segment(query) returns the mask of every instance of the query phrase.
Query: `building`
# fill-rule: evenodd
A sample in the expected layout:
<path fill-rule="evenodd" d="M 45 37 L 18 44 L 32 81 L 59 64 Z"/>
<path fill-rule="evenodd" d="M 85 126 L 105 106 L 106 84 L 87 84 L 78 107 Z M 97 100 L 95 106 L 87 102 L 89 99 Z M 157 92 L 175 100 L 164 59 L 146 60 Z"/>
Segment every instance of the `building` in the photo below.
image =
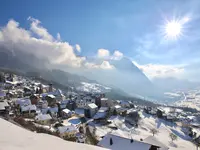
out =
<path fill-rule="evenodd" d="M 76 128 L 74 127 L 76 126 L 70 125 L 68 126 L 64 126 L 58 127 L 58 132 L 60 136 L 60 137 L 64 138 L 68 138 L 75 137 L 76 133 L 78 132 Z"/>
<path fill-rule="evenodd" d="M 52 117 L 48 114 L 39 114 L 35 117 L 35 121 L 40 124 L 45 125 L 51 124 L 50 123 L 50 122 L 52 119 Z"/>
<path fill-rule="evenodd" d="M 24 105 L 20 107 L 21 113 L 24 114 L 35 114 L 37 109 L 36 106 L 37 105 Z"/>
<path fill-rule="evenodd" d="M 89 118 L 93 117 L 97 112 L 98 110 L 98 106 L 96 104 L 92 103 L 88 104 L 87 108 L 85 110 L 85 116 Z"/>
<path fill-rule="evenodd" d="M 67 109 L 63 109 L 61 112 L 61 114 L 62 118 L 66 119 L 71 117 L 72 113 L 69 109 L 65 108 Z"/>
<path fill-rule="evenodd" d="M 4 100 L 0 100 L 0 114 L 8 114 L 9 113 L 9 109 L 10 107 L 8 103 Z"/>
<path fill-rule="evenodd" d="M 109 98 L 101 98 L 101 107 L 109 107 L 113 106 L 113 101 L 108 99 Z"/>
<path fill-rule="evenodd" d="M 128 114 L 127 115 L 125 118 L 125 122 L 135 126 L 137 126 L 138 120 L 139 122 L 140 117 L 139 113 L 136 111 L 132 111 L 134 112 L 131 112 Z"/>
<path fill-rule="evenodd" d="M 108 107 L 101 107 L 96 114 L 95 114 L 93 118 L 96 123 L 107 123 L 107 116 L 109 109 Z"/>
<path fill-rule="evenodd" d="M 39 96 L 40 95 L 34 94 L 30 96 L 31 104 L 33 105 L 37 105 L 40 99 Z"/>
<path fill-rule="evenodd" d="M 50 94 L 46 96 L 45 99 L 48 103 L 48 106 L 55 106 L 55 105 L 57 101 L 56 102 L 56 97 L 54 95 Z"/>
<path fill-rule="evenodd" d="M 108 134 L 104 136 L 104 137 L 97 145 L 104 148 L 115 150 L 123 150 L 121 149 L 130 150 L 158 150 L 159 146 L 154 145 L 140 141 L 134 140 L 135 139 L 130 139 L 122 137 L 112 134 Z"/>
<path fill-rule="evenodd" d="M 151 146 L 156 148 L 157 147 L 159 147 L 159 150 L 167 150 L 170 148 L 168 147 L 162 143 L 154 136 L 148 136 L 147 138 L 143 140 L 144 142 L 150 144 L 155 146 Z"/>
<path fill-rule="evenodd" d="M 70 110 L 75 110 L 77 106 L 76 107 L 76 102 L 71 100 L 67 103 L 66 108 L 68 108 Z"/>

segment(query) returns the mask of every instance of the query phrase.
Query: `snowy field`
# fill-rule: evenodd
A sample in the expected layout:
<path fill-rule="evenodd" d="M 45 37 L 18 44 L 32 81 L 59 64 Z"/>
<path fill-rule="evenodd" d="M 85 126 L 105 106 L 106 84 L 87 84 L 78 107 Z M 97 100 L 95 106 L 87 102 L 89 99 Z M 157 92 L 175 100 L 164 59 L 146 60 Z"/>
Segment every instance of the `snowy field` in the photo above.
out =
<path fill-rule="evenodd" d="M 119 128 L 116 130 L 112 130 L 111 128 L 103 126 L 97 126 L 96 129 L 96 134 L 99 138 L 107 134 L 107 133 L 111 133 L 122 136 L 122 137 L 131 138 L 138 140 L 147 138 L 148 136 L 152 136 L 152 134 L 149 129 L 155 128 L 160 132 L 155 136 L 158 140 L 164 144 L 172 150 L 191 150 L 196 148 L 190 141 L 190 137 L 186 136 L 181 130 L 181 127 L 175 125 L 175 124 L 165 121 L 161 119 L 157 119 L 151 116 L 144 113 L 142 113 L 142 120 L 141 120 L 138 128 L 136 129 L 131 128 L 131 127 L 124 123 L 124 118 L 120 117 L 115 117 L 113 116 L 109 119 L 113 122 L 110 126 L 116 126 Z M 173 133 L 177 135 L 178 136 L 178 140 L 173 142 L 172 144 L 171 140 L 169 136 L 169 133 Z"/>

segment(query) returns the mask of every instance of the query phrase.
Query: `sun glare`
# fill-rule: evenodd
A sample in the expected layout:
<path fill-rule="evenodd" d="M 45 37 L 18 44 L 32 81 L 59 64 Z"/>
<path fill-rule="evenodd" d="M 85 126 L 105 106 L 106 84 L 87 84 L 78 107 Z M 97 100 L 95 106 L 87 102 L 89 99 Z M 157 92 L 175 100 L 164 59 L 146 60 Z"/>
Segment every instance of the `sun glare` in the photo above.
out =
<path fill-rule="evenodd" d="M 166 24 L 166 26 L 165 31 L 167 36 L 169 37 L 176 38 L 179 36 L 180 36 L 182 30 L 182 26 L 179 22 L 173 21 L 169 22 Z"/>

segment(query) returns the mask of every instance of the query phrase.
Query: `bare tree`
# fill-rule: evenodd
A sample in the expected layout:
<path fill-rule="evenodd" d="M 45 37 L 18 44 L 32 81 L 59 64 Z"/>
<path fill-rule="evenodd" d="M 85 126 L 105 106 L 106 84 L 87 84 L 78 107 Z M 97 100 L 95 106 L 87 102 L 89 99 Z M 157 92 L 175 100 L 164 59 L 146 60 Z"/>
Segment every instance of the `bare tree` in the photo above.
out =
<path fill-rule="evenodd" d="M 172 142 L 178 139 L 177 135 L 176 135 L 172 133 L 170 133 L 169 136 L 171 138 Z"/>
<path fill-rule="evenodd" d="M 152 128 L 151 130 L 150 128 L 150 132 L 154 135 L 153 136 L 159 132 L 156 128 Z"/>

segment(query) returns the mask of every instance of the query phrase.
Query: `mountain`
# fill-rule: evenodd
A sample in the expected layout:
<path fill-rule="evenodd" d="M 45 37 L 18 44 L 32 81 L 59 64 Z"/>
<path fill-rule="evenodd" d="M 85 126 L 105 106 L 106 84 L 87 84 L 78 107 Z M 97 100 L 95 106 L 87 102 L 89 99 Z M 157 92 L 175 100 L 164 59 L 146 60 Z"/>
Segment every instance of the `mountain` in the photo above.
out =
<path fill-rule="evenodd" d="M 127 93 L 132 96 L 136 96 L 142 98 L 146 97 L 153 98 L 158 98 L 156 97 L 161 95 L 159 91 L 153 84 L 138 67 L 133 64 L 131 60 L 125 57 L 120 60 L 108 60 L 111 65 L 114 66 L 114 69 L 82 69 L 68 68 L 71 72 L 84 76 L 90 79 L 96 80 L 97 82 L 101 83 L 110 87 L 113 87 L 121 89 Z M 101 64 L 105 60 L 101 60 L 103 61 L 97 63 Z"/>

